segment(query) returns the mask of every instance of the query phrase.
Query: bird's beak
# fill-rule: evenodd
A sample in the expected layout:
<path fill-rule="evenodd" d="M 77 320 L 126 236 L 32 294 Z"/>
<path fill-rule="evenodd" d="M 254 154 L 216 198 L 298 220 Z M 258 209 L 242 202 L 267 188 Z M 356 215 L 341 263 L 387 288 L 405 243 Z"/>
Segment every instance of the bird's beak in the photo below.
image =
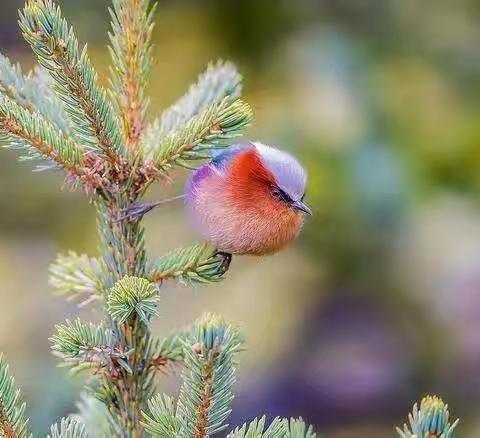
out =
<path fill-rule="evenodd" d="M 293 203 L 293 208 L 294 208 L 299 211 L 300 211 L 309 215 L 312 215 L 312 212 L 309 206 L 302 201 L 297 201 Z"/>

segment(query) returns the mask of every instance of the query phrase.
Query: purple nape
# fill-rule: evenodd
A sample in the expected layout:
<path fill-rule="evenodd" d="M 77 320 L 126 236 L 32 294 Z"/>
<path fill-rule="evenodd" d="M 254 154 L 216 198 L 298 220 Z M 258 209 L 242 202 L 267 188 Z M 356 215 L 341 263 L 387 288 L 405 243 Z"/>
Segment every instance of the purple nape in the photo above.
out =
<path fill-rule="evenodd" d="M 185 197 L 188 199 L 192 199 L 197 188 L 203 179 L 211 175 L 212 170 L 209 164 L 204 164 L 195 171 L 191 176 L 187 182 L 185 189 Z"/>

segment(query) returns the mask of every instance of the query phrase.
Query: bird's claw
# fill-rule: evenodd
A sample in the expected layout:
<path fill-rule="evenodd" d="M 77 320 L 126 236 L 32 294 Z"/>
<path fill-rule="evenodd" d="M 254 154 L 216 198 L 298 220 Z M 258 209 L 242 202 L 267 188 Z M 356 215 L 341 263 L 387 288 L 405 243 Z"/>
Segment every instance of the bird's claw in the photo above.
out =
<path fill-rule="evenodd" d="M 219 272 L 220 270 L 221 275 L 225 274 L 229 269 L 232 259 L 232 254 L 226 252 L 222 252 L 220 251 L 215 254 L 218 256 L 222 259 L 222 261 L 219 267 Z"/>

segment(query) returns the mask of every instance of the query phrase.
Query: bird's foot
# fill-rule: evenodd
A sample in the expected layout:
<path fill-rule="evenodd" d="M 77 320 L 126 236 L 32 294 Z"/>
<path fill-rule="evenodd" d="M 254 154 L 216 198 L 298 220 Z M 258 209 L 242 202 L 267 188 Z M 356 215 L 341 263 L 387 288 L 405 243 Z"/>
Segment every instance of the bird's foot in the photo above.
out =
<path fill-rule="evenodd" d="M 232 259 L 232 254 L 225 252 L 218 251 L 216 255 L 222 258 L 222 262 L 219 268 L 219 270 L 221 273 L 221 275 L 225 274 L 229 269 Z"/>

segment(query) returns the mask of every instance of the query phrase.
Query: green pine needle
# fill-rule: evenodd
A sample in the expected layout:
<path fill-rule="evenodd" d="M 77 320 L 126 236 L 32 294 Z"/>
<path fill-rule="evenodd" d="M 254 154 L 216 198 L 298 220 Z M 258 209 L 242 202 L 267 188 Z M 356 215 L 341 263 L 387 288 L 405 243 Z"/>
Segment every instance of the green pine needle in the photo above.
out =
<path fill-rule="evenodd" d="M 65 255 L 59 254 L 56 260 L 50 267 L 50 285 L 53 286 L 57 294 L 64 296 L 69 300 L 80 299 L 80 306 L 88 304 L 93 300 L 97 300 L 102 298 L 102 286 L 101 282 L 102 266 L 101 262 L 95 258 L 90 258 L 85 255 L 80 255 L 72 251 Z"/>
<path fill-rule="evenodd" d="M 267 429 L 265 429 L 266 417 L 259 418 L 252 420 L 249 424 L 245 423 L 240 427 L 238 427 L 227 435 L 227 438 L 285 438 L 287 435 L 288 421 L 279 417 L 275 418 Z"/>
<path fill-rule="evenodd" d="M 9 59 L 0 54 L 0 91 L 9 97 L 22 107 L 32 112 L 38 112 L 51 122 L 64 133 L 68 132 L 70 125 L 65 112 L 59 100 L 51 88 L 52 82 L 50 77 L 44 69 L 37 67 L 27 75 L 24 75 L 19 64 L 13 65 Z"/>
<path fill-rule="evenodd" d="M 111 41 L 110 52 L 112 60 L 110 71 L 111 94 L 123 123 L 125 141 L 128 147 L 136 146 L 144 127 L 144 119 L 148 104 L 146 96 L 146 90 L 151 64 L 151 39 L 153 27 L 153 14 L 156 7 L 149 9 L 149 0 L 113 0 L 113 9 L 109 9 L 112 19 L 112 32 L 109 36 Z"/>
<path fill-rule="evenodd" d="M 201 159 L 209 156 L 210 150 L 227 147 L 232 144 L 234 138 L 244 134 L 253 120 L 253 112 L 249 105 L 239 99 L 233 101 L 228 97 L 212 104 L 200 114 L 194 117 L 184 125 L 168 134 L 153 152 L 153 163 L 163 176 L 175 165 L 191 168 L 189 161 Z"/>
<path fill-rule="evenodd" d="M 118 156 L 123 154 L 123 145 L 117 118 L 104 90 L 99 84 L 98 76 L 93 68 L 85 47 L 81 48 L 72 28 L 63 17 L 59 7 L 51 0 L 29 0 L 20 14 L 19 24 L 25 38 L 38 58 L 39 63 L 50 73 L 54 82 L 54 88 L 63 102 L 66 111 L 71 120 L 74 132 L 78 142 L 102 153 L 115 163 L 120 161 Z"/>
<path fill-rule="evenodd" d="M 51 337 L 52 347 L 51 347 L 53 354 L 59 357 L 64 361 L 63 365 L 69 367 L 73 373 L 92 368 L 97 369 L 106 368 L 110 368 L 117 364 L 122 367 L 129 373 L 133 372 L 126 361 L 130 352 L 123 351 L 116 346 L 116 339 L 113 330 L 77 319 L 73 322 L 68 320 L 63 324 L 56 325 L 56 334 Z"/>
<path fill-rule="evenodd" d="M 210 244 L 197 244 L 192 246 L 173 251 L 159 258 L 155 261 L 150 269 L 149 277 L 151 281 L 160 282 L 171 279 L 175 279 L 187 285 L 192 286 L 198 284 L 221 281 L 225 273 L 225 261 Z"/>
<path fill-rule="evenodd" d="M 227 438 L 314 438 L 317 436 L 313 431 L 312 426 L 308 426 L 301 418 L 288 420 L 288 419 L 275 418 L 267 429 L 265 430 L 266 417 L 264 415 L 261 419 L 256 418 L 248 424 L 246 423 L 236 429 L 227 435 Z"/>
<path fill-rule="evenodd" d="M 179 333 L 175 332 L 163 337 L 159 343 L 157 351 L 159 352 L 154 356 L 163 358 L 169 362 L 177 362 L 183 360 L 183 344 L 188 334 L 181 332 Z"/>
<path fill-rule="evenodd" d="M 229 325 L 221 318 L 215 315 L 205 314 L 195 325 L 191 335 L 184 342 L 184 364 L 183 381 L 178 402 L 176 416 L 182 425 L 179 433 L 180 437 L 209 436 L 224 430 L 228 425 L 224 422 L 230 414 L 233 397 L 232 387 L 235 381 L 235 367 L 234 356 L 240 350 L 241 344 L 238 330 Z"/>
<path fill-rule="evenodd" d="M 133 313 L 137 315 L 143 323 L 148 324 L 151 317 L 158 314 L 156 306 L 159 297 L 157 287 L 147 279 L 129 276 L 126 276 L 112 287 L 109 291 L 106 302 L 107 310 L 112 318 L 120 324 L 125 323 Z"/>
<path fill-rule="evenodd" d="M 21 151 L 23 159 L 44 159 L 56 166 L 60 166 L 72 174 L 82 178 L 88 178 L 88 171 L 85 167 L 81 149 L 64 134 L 50 122 L 38 113 L 33 113 L 19 105 L 6 95 L 0 94 L 0 141 L 8 148 Z"/>
<path fill-rule="evenodd" d="M 175 417 L 175 405 L 173 399 L 167 395 L 163 394 L 159 394 L 148 401 L 147 405 L 148 409 L 142 412 L 142 424 L 148 434 L 153 437 L 164 438 L 177 438 L 181 428 L 181 421 Z"/>
<path fill-rule="evenodd" d="M 426 396 L 421 401 L 420 406 L 414 404 L 412 412 L 408 415 L 408 423 L 404 424 L 402 429 L 396 428 L 398 435 L 402 438 L 414 438 L 430 436 L 436 436 L 440 438 L 452 438 L 459 422 L 459 418 L 450 424 L 450 414 L 447 403 L 446 405 L 442 399 L 436 396 Z"/>
<path fill-rule="evenodd" d="M 85 427 L 77 418 L 62 418 L 60 422 L 55 424 L 51 426 L 50 431 L 48 438 L 88 438 L 87 432 Z"/>
<path fill-rule="evenodd" d="M 207 68 L 199 77 L 197 82 L 190 87 L 186 95 L 181 98 L 169 108 L 163 112 L 160 118 L 155 119 L 146 129 L 142 141 L 142 143 L 146 156 L 150 156 L 152 151 L 156 149 L 161 141 L 169 133 L 180 128 L 184 124 L 216 102 L 221 102 L 225 97 L 233 101 L 240 97 L 242 85 L 241 84 L 242 79 L 236 68 L 232 63 L 220 60 L 215 63 L 211 63 Z"/>
<path fill-rule="evenodd" d="M 0 354 L 0 435 L 7 437 L 17 437 L 19 438 L 32 437 L 28 430 L 28 419 L 25 414 L 26 410 L 26 404 L 21 399 L 21 391 L 16 387 L 14 378 L 9 375 L 9 367 L 6 363 L 3 354 Z"/>

